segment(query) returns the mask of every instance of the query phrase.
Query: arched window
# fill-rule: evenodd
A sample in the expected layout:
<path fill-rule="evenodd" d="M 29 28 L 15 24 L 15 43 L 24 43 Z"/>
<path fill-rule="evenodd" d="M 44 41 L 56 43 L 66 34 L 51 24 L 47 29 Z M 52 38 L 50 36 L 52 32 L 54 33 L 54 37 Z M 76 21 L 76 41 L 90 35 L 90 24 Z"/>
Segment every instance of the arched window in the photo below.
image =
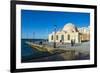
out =
<path fill-rule="evenodd" d="M 58 35 L 56 35 L 56 40 L 58 40 Z"/>
<path fill-rule="evenodd" d="M 70 40 L 70 35 L 68 33 L 68 40 Z"/>
<path fill-rule="evenodd" d="M 64 35 L 62 35 L 61 38 L 61 40 L 64 40 Z"/>
<path fill-rule="evenodd" d="M 51 37 L 51 40 L 53 40 L 53 34 Z"/>

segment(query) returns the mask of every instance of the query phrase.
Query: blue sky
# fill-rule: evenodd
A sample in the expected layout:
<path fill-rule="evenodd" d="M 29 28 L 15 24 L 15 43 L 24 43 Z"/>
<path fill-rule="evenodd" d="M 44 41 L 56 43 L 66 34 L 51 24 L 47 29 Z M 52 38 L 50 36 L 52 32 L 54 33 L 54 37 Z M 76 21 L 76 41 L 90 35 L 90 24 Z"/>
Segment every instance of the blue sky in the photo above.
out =
<path fill-rule="evenodd" d="M 50 34 L 53 30 L 54 32 L 54 25 L 57 25 L 57 30 L 61 30 L 65 24 L 70 23 L 72 23 L 76 25 L 74 26 L 81 27 L 86 27 L 90 25 L 90 14 L 88 13 L 82 13 L 76 12 L 78 13 L 74 12 L 64 12 L 48 11 L 44 11 L 28 10 L 21 10 L 21 38 L 29 38 L 42 39 L 46 39 L 48 38 L 48 34 Z"/>

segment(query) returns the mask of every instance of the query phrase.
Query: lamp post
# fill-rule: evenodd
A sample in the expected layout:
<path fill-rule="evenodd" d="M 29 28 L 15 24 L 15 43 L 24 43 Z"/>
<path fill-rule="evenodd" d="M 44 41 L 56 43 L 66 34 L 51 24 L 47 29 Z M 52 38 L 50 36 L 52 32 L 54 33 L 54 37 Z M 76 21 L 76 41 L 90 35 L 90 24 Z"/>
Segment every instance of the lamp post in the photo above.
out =
<path fill-rule="evenodd" d="M 54 26 L 54 48 L 56 48 L 56 30 L 57 26 L 55 24 Z"/>
<path fill-rule="evenodd" d="M 35 36 L 35 32 L 33 32 L 33 41 L 34 43 Z"/>

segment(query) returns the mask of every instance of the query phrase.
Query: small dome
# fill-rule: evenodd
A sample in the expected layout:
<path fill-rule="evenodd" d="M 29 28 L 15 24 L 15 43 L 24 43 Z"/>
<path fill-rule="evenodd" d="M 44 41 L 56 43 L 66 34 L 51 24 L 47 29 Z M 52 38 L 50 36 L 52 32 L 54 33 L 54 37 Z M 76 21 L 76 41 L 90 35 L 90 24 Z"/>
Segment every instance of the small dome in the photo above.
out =
<path fill-rule="evenodd" d="M 75 25 L 71 23 L 67 23 L 67 25 L 66 23 L 63 29 L 63 31 L 70 32 L 77 32 L 77 28 L 74 26 Z"/>

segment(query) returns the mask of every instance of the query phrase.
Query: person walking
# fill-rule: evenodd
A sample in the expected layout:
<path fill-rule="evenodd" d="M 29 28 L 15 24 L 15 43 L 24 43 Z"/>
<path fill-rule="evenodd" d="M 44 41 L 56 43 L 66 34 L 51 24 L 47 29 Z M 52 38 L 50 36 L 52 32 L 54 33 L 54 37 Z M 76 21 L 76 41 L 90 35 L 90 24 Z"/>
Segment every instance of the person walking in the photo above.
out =
<path fill-rule="evenodd" d="M 73 40 L 71 40 L 71 46 L 75 45 L 74 44 Z"/>

